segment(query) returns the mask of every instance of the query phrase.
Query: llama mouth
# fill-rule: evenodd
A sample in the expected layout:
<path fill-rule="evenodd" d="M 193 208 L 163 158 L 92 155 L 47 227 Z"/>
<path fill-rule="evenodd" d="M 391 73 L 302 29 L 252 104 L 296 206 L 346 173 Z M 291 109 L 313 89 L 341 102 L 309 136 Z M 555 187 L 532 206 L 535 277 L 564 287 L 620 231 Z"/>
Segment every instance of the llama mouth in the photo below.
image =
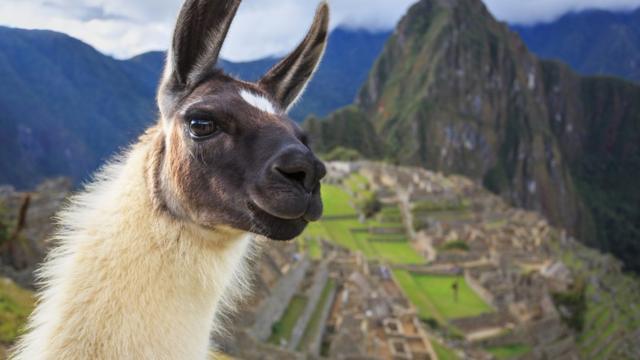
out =
<path fill-rule="evenodd" d="M 305 229 L 309 222 L 302 217 L 291 219 L 282 218 L 271 214 L 258 206 L 252 202 L 248 202 L 247 205 L 248 209 L 252 215 L 253 221 L 251 232 L 261 235 L 273 240 L 284 241 L 288 241 L 293 239 L 300 235 Z"/>
<path fill-rule="evenodd" d="M 319 185 L 313 193 L 306 193 L 297 201 L 293 207 L 288 209 L 279 208 L 273 208 L 260 203 L 262 201 L 249 200 L 247 206 L 250 211 L 258 210 L 266 213 L 271 216 L 284 221 L 289 220 L 303 220 L 307 222 L 313 222 L 317 221 L 321 218 L 323 210 L 323 204 L 320 197 Z M 285 213 L 290 210 L 292 215 L 288 217 Z"/>
<path fill-rule="evenodd" d="M 253 201 L 249 201 L 247 204 L 249 211 L 255 214 L 262 214 L 262 216 L 266 215 L 267 216 L 280 221 L 301 221 L 301 220 L 309 222 L 314 220 L 307 220 L 307 212 L 301 216 L 291 217 L 287 217 L 281 216 L 260 206 Z"/>

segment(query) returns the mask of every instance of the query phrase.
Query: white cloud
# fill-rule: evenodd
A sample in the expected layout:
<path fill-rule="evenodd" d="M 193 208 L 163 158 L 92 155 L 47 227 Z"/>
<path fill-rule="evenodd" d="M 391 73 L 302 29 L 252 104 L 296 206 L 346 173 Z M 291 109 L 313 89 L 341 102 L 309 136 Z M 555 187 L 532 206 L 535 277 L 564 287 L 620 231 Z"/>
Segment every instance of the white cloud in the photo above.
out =
<path fill-rule="evenodd" d="M 92 45 L 102 52 L 121 58 L 133 56 L 146 51 L 168 48 L 172 28 L 182 0 L 1 0 L 0 5 L 0 24 L 24 28 L 48 29 L 67 33 Z M 292 49 L 304 35 L 312 19 L 318 0 L 244 0 L 222 53 L 224 57 L 233 60 L 248 60 L 273 55 L 280 55 Z M 332 27 L 342 24 L 376 30 L 391 29 L 414 0 L 330 0 L 332 8 Z"/>
<path fill-rule="evenodd" d="M 0 24 L 16 27 L 32 29 L 48 29 L 66 33 L 90 44 L 105 53 L 119 57 L 129 57 L 145 51 L 166 48 L 170 37 L 172 18 L 143 18 L 141 10 L 131 12 L 132 16 L 123 11 L 116 12 L 107 6 L 103 6 L 99 0 L 60 0 L 47 1 L 35 0 L 1 0 L 0 5 Z M 118 0 L 114 2 L 127 2 Z"/>
<path fill-rule="evenodd" d="M 265 55 L 281 55 L 293 49 L 298 42 L 303 38 L 313 18 L 316 6 L 320 2 L 316 0 L 245 0 L 240 7 L 239 13 L 231 28 L 229 37 L 223 49 L 223 56 L 233 59 L 249 59 L 256 58 L 256 54 Z M 331 28 L 341 25 L 357 28 L 364 28 L 372 30 L 385 30 L 392 29 L 397 21 L 416 0 L 388 0 L 384 1 L 364 0 L 330 0 L 331 10 Z"/>
<path fill-rule="evenodd" d="M 0 24 L 25 28 L 49 29 L 66 33 L 92 45 L 102 52 L 121 58 L 133 56 L 146 51 L 164 49 L 168 47 L 174 20 L 183 0 L 0 0 Z M 303 36 L 311 21 L 318 0 L 244 0 L 222 53 L 224 57 L 233 60 L 249 60 L 271 55 L 280 55 L 292 49 Z M 499 19 L 512 22 L 525 23 L 550 20 L 568 11 L 582 10 L 588 8 L 627 9 L 640 6 L 640 0 L 486 0 L 488 7 Z M 332 11 L 332 28 L 338 25 L 375 30 L 390 30 L 415 0 L 330 0 Z"/>

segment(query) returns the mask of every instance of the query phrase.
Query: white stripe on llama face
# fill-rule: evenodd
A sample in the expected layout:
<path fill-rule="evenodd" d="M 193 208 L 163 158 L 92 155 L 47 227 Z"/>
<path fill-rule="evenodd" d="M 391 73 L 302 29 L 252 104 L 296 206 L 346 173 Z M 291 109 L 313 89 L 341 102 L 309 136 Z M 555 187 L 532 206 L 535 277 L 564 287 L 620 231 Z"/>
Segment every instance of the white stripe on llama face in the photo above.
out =
<path fill-rule="evenodd" d="M 276 110 L 274 106 L 270 100 L 261 95 L 256 94 L 244 89 L 240 91 L 240 95 L 247 103 L 260 110 L 267 113 L 276 115 Z"/>

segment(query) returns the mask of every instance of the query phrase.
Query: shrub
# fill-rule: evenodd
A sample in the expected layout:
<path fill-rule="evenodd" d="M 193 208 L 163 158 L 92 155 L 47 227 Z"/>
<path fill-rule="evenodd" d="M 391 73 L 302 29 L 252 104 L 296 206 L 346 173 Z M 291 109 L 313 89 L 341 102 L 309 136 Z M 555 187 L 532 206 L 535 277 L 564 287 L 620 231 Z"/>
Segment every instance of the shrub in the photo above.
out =
<path fill-rule="evenodd" d="M 322 156 L 323 159 L 327 161 L 355 161 L 359 160 L 363 158 L 361 154 L 356 150 L 340 146 L 337 146 L 327 153 Z"/>
<path fill-rule="evenodd" d="M 438 322 L 436 319 L 429 317 L 430 318 L 425 318 L 422 320 L 426 325 L 432 329 L 436 330 L 440 327 Z"/>
<path fill-rule="evenodd" d="M 29 315 L 33 309 L 34 303 L 33 295 L 28 291 L 21 288 L 11 281 L 0 277 L 0 345 L 12 343 L 20 335 Z"/>
<path fill-rule="evenodd" d="M 370 218 L 379 212 L 382 208 L 382 204 L 379 200 L 377 196 L 374 192 L 364 192 L 357 198 L 356 202 L 356 206 L 365 217 Z"/>
<path fill-rule="evenodd" d="M 584 279 L 578 278 L 567 292 L 554 293 L 552 296 L 554 303 L 561 311 L 560 312 L 562 320 L 570 327 L 579 333 L 583 330 L 585 317 L 587 308 L 586 295 L 586 283 Z"/>
<path fill-rule="evenodd" d="M 451 211 L 465 211 L 471 206 L 471 202 L 467 199 L 454 199 L 456 200 L 434 201 L 422 201 L 414 203 L 411 210 L 415 213 L 426 212 Z"/>
<path fill-rule="evenodd" d="M 461 240 L 457 240 L 453 241 L 450 241 L 446 243 L 441 246 L 441 250 L 446 251 L 460 250 L 461 251 L 469 251 L 470 249 L 467 243 Z"/>

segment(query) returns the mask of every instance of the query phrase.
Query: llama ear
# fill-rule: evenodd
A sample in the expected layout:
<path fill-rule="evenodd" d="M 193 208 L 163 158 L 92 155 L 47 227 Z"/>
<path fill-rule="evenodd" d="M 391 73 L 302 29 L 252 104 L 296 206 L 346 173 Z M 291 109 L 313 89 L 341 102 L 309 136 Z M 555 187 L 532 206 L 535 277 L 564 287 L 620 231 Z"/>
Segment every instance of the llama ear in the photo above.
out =
<path fill-rule="evenodd" d="M 329 7 L 326 1 L 323 1 L 318 8 L 312 25 L 308 33 L 304 39 L 294 51 L 271 69 L 258 83 L 263 89 L 274 97 L 284 109 L 290 109 L 302 93 L 311 77 L 319 64 L 327 44 L 329 20 Z"/>
<path fill-rule="evenodd" d="M 240 4 L 241 0 L 186 0 L 179 14 L 173 37 L 173 43 L 169 55 L 164 81 L 173 80 L 175 85 L 182 86 L 188 86 L 196 83 L 213 70 L 217 62 L 220 51 L 232 21 Z"/>

